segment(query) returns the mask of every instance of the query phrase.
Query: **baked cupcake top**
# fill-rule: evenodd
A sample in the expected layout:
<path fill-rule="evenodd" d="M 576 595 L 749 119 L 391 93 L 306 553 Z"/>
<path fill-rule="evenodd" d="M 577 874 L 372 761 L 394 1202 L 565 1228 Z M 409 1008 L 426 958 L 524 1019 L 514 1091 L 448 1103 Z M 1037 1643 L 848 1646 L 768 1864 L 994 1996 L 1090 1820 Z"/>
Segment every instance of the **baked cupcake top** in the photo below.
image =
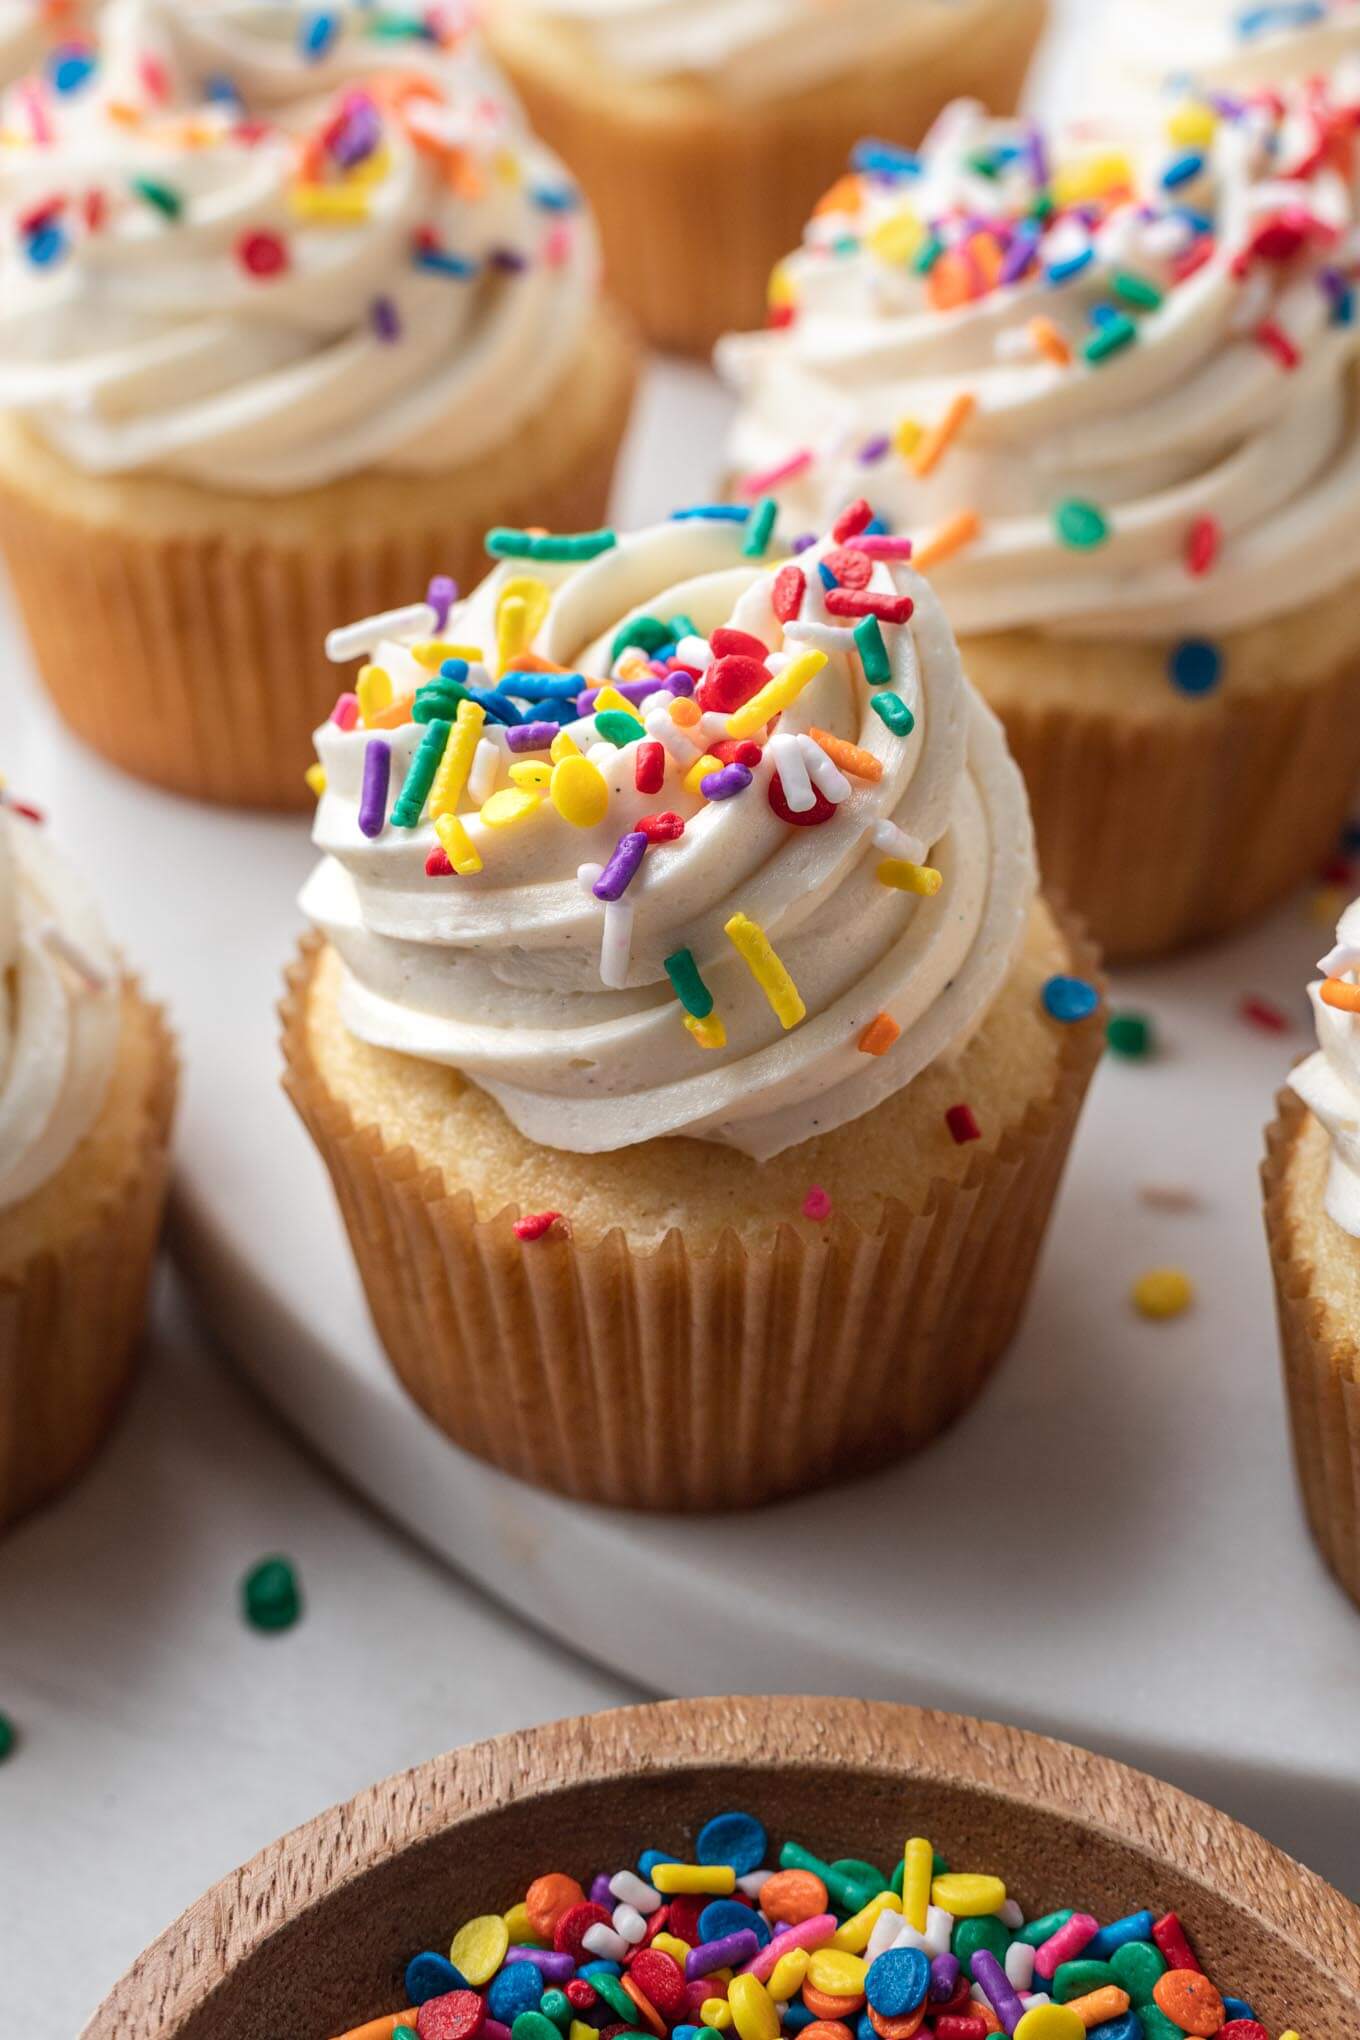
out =
<path fill-rule="evenodd" d="M 43 79 L 0 99 L 0 398 L 77 467 L 93 474 L 172 476 L 215 488 L 274 493 L 304 489 L 373 467 L 427 473 L 472 463 L 512 436 L 570 371 L 594 302 L 598 265 L 594 230 L 559 162 L 522 131 L 512 102 L 488 97 L 479 64 L 414 68 L 403 58 L 318 99 L 301 60 L 295 100 L 280 91 L 287 66 L 254 59 L 240 76 L 270 76 L 271 112 L 242 111 L 243 93 L 224 79 L 192 106 L 179 98 L 162 37 L 130 30 L 173 18 L 160 1 L 146 12 L 130 6 L 109 26 L 104 65 L 78 92 L 58 93 Z M 245 34 L 280 9 L 195 8 L 195 33 Z"/>
<path fill-rule="evenodd" d="M 1022 936 L 1036 875 L 1026 798 L 997 724 L 966 684 L 941 602 L 861 503 L 791 562 L 768 555 L 773 503 L 753 513 L 711 507 L 627 537 L 490 534 L 496 569 L 465 602 L 436 587 L 428 604 L 332 634 L 331 656 L 369 661 L 316 740 L 324 784 L 314 830 L 323 859 L 302 901 L 344 962 L 343 1019 L 365 1041 L 458 1068 L 494 1096 L 520 1131 L 545 1145 L 595 1152 L 681 1132 L 732 1144 L 760 1159 L 859 1116 L 969 1038 L 1004 980 Z"/>
<path fill-rule="evenodd" d="M 745 400 L 732 445 L 742 493 L 775 492 L 791 531 L 815 527 L 825 506 L 853 486 L 913 538 L 961 633 L 1029 626 L 1140 637 L 1221 632 L 1296 608 L 1360 571 L 1360 441 L 1353 414 L 1355 210 L 1350 174 L 1356 113 L 1317 91 L 1290 100 L 1181 101 L 1161 139 L 1129 149 L 1087 139 L 1060 141 L 961 101 L 945 111 L 919 155 L 866 142 L 773 280 L 773 330 L 723 341 L 718 361 Z"/>
<path fill-rule="evenodd" d="M 1110 11 L 1110 31 L 1117 57 L 1156 85 L 1188 80 L 1219 89 L 1273 87 L 1326 74 L 1360 61 L 1360 4 L 1355 0 L 1222 0 L 1123 0 Z"/>
<path fill-rule="evenodd" d="M 1323 976 L 1309 987 L 1320 1046 L 1291 1072 L 1289 1083 L 1327 1130 L 1332 1152 L 1324 1204 L 1329 1216 L 1350 1235 L 1360 1238 L 1360 904 L 1358 900 L 1345 910 L 1338 925 L 1336 945 L 1318 963 Z"/>
<path fill-rule="evenodd" d="M 118 968 L 100 918 L 78 874 L 52 850 L 32 813 L 0 792 L 0 1212 L 28 1197 L 58 1172 L 92 1126 L 102 1106 L 117 1056 L 119 1023 Z"/>

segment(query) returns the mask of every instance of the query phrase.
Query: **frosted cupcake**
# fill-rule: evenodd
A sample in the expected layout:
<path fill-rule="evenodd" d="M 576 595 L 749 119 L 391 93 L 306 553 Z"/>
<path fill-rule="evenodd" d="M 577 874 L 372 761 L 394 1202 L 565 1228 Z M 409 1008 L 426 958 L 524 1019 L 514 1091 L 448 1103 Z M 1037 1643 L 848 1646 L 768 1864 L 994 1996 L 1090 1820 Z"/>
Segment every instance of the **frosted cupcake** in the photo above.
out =
<path fill-rule="evenodd" d="M 1108 45 L 1126 103 L 1130 81 L 1150 94 L 1191 81 L 1217 92 L 1269 89 L 1346 70 L 1354 76 L 1360 57 L 1360 8 L 1354 0 L 1291 0 L 1287 4 L 1242 4 L 1242 0 L 1126 0 L 1109 11 Z"/>
<path fill-rule="evenodd" d="M 90 41 L 100 0 L 0 0 L 0 89 L 47 65 L 58 89 L 75 89 L 85 76 L 90 59 Z"/>
<path fill-rule="evenodd" d="M 1310 987 L 1319 1046 L 1292 1074 L 1270 1130 L 1263 1174 L 1267 1232 L 1274 1272 L 1296 1465 L 1310 1524 L 1326 1562 L 1353 1598 L 1360 1602 L 1360 1019 L 1360 906 L 1358 901 L 1342 915 L 1335 947 L 1318 964 L 1323 976 Z"/>
<path fill-rule="evenodd" d="M 657 344 L 705 353 L 724 330 L 759 318 L 763 277 L 797 234 L 807 208 L 839 169 L 852 143 L 865 132 L 916 143 L 940 108 L 960 92 L 971 92 L 1001 112 L 1014 107 L 1045 16 L 1042 0 L 683 0 L 489 0 L 488 32 L 539 130 L 579 176 L 600 218 L 610 282 Z"/>
<path fill-rule="evenodd" d="M 123 974 L 81 878 L 51 850 L 33 812 L 0 792 L 0 1527 L 53 1495 L 79 1473 L 110 1425 L 130 1378 L 165 1192 L 175 1079 L 174 1051 L 160 1013 Z"/>
<path fill-rule="evenodd" d="M 1100 1033 L 1089 954 L 1039 899 L 1026 798 L 997 723 L 967 686 L 940 602 L 858 505 L 794 562 L 769 555 L 769 519 L 713 509 L 623 538 L 491 534 L 497 569 L 442 622 L 419 610 L 336 633 L 331 650 L 366 662 L 316 743 L 324 782 L 314 833 L 323 858 L 302 903 L 319 932 L 294 973 L 284 1018 L 289 1090 L 331 1171 L 379 1331 L 409 1391 L 457 1442 L 522 1476 L 595 1500 L 668 1509 L 761 1501 L 892 1458 L 931 1437 L 974 1398 L 1015 1328 Z"/>
<path fill-rule="evenodd" d="M 1222 119 L 1198 101 L 1175 110 L 1172 135 L 1136 156 L 1096 142 L 1053 144 L 1031 126 L 990 121 L 973 105 L 950 109 L 919 158 L 868 145 L 813 219 L 802 247 L 775 275 L 773 331 L 725 342 L 719 361 L 744 398 L 732 454 L 742 496 L 773 495 L 789 532 L 812 529 L 849 487 L 863 488 L 889 526 L 911 537 L 960 634 L 968 674 L 1000 715 L 1029 787 L 1046 883 L 1077 906 L 1111 955 L 1144 956 L 1234 927 L 1281 897 L 1329 852 L 1360 771 L 1360 442 L 1355 423 L 1354 204 L 1346 173 L 1354 116 L 1317 93 L 1289 105 L 1237 102 Z"/>
<path fill-rule="evenodd" d="M 125 769 L 207 799 L 279 804 L 296 800 L 331 682 L 318 648 L 328 620 L 475 573 L 487 522 L 524 515 L 531 503 L 572 524 L 600 517 L 633 386 L 632 344 L 598 297 L 595 231 L 558 163 L 450 52 L 436 71 L 402 61 L 316 100 L 301 56 L 293 103 L 274 44 L 193 106 L 181 103 L 164 30 L 176 15 L 115 0 L 107 14 L 104 70 L 77 94 L 12 93 L 0 114 L 0 408 L 0 534 L 42 671 L 63 715 L 82 736 Z M 191 22 L 200 40 L 229 18 L 228 9 L 199 9 Z M 240 86 L 265 70 L 264 112 L 246 108 Z M 183 22 L 175 32 L 181 61 L 193 38 Z"/>

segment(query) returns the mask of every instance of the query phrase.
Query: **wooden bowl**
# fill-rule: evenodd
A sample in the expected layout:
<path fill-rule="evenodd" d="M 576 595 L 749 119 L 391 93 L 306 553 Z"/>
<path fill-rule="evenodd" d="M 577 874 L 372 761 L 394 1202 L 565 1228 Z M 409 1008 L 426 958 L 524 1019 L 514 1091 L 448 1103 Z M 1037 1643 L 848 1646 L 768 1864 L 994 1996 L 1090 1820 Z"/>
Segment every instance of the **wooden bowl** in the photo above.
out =
<path fill-rule="evenodd" d="M 1251 1831 L 1161 1782 L 1070 1746 L 962 1717 L 842 1699 L 754 1698 L 671 1702 L 571 1720 L 473 1745 L 386 1781 L 279 1841 L 200 1900 L 141 1958 L 85 2029 L 87 2040 L 327 2040 L 402 2004 L 401 1969 L 413 1951 L 445 1947 L 464 1917 L 511 1905 L 537 1873 L 556 1867 L 581 1875 L 634 1859 L 643 1845 L 677 1849 L 709 1814 L 735 1804 L 760 1814 L 775 1844 L 793 1837 L 829 1859 L 848 1853 L 891 1864 L 911 1831 L 929 1835 L 957 1866 L 1000 1873 L 1031 1916 L 1068 1902 L 1110 1920 L 1144 1906 L 1177 1909 L 1218 1985 L 1248 1999 L 1274 2035 L 1292 2024 L 1305 2040 L 1360 2040 L 1360 1910 Z"/>

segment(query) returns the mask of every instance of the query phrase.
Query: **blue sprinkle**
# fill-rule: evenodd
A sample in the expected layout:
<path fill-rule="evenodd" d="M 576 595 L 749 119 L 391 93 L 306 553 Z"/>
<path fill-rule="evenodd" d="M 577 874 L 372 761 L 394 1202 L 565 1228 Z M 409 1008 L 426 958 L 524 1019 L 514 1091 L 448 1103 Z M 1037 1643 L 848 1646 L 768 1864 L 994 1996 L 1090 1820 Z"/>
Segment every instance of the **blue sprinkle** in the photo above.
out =
<path fill-rule="evenodd" d="M 25 251 L 30 262 L 39 267 L 49 266 L 60 258 L 67 248 L 66 235 L 60 227 L 51 222 L 40 228 L 26 239 Z"/>
<path fill-rule="evenodd" d="M 466 684 L 469 671 L 468 662 L 461 658 L 453 657 L 443 661 L 439 669 L 440 677 L 460 685 Z"/>
<path fill-rule="evenodd" d="M 1112 2020 L 1107 2021 L 1090 2030 L 1087 2040 L 1145 2040 L 1144 2029 L 1135 2011 L 1131 2009 Z"/>
<path fill-rule="evenodd" d="M 534 188 L 530 194 L 534 203 L 545 211 L 556 213 L 568 213 L 576 211 L 580 205 L 580 195 L 574 187 L 564 186 L 542 186 Z"/>
<path fill-rule="evenodd" d="M 302 56 L 309 61 L 317 61 L 324 57 L 336 38 L 339 26 L 338 17 L 330 10 L 320 10 L 303 19 L 300 32 L 300 48 Z"/>
<path fill-rule="evenodd" d="M 815 2016 L 808 2007 L 800 2002 L 790 2003 L 783 2017 L 782 2026 L 785 2033 L 797 2033 L 814 2022 Z"/>
<path fill-rule="evenodd" d="M 522 2012 L 538 2010 L 544 1985 L 537 1967 L 530 1961 L 521 1961 L 505 1964 L 491 1981 L 486 1993 L 486 2008 L 491 2017 L 512 2028 L 515 2018 Z"/>
<path fill-rule="evenodd" d="M 1322 0 L 1292 0 L 1292 4 L 1265 5 L 1239 12 L 1234 25 L 1241 40 L 1248 40 L 1274 32 L 1317 24 L 1326 18 L 1326 8 Z"/>
<path fill-rule="evenodd" d="M 692 521 L 725 522 L 740 525 L 747 523 L 751 514 L 749 508 L 724 504 L 701 504 L 673 510 L 670 521 Z"/>
<path fill-rule="evenodd" d="M 525 719 L 509 697 L 494 690 L 469 685 L 466 690 L 471 699 L 484 708 L 489 719 L 506 726 L 514 726 Z"/>
<path fill-rule="evenodd" d="M 870 1967 L 865 1984 L 867 2003 L 883 2018 L 909 2017 L 924 2002 L 931 1978 L 930 1960 L 921 1950 L 913 1948 L 892 1948 L 877 1957 Z"/>
<path fill-rule="evenodd" d="M 61 95 L 69 95 L 79 90 L 96 71 L 96 60 L 92 52 L 73 46 L 66 46 L 54 52 L 48 64 L 48 78 L 54 90 Z"/>
<path fill-rule="evenodd" d="M 876 2032 L 866 2010 L 866 2012 L 860 2014 L 854 2027 L 855 2040 L 877 2040 Z"/>
<path fill-rule="evenodd" d="M 586 1979 L 598 1974 L 604 1974 L 617 1978 L 622 1975 L 621 1965 L 609 1959 L 597 1958 L 581 1966 L 579 1974 Z"/>
<path fill-rule="evenodd" d="M 771 1937 L 769 1927 L 758 1912 L 734 1899 L 723 1898 L 710 1901 L 699 1914 L 699 1934 L 702 1944 L 717 1940 L 738 1931 L 751 1930 L 756 1933 L 762 1948 L 767 1945 Z M 727 1861 L 727 1857 L 709 1857 L 710 1863 Z M 763 1846 L 758 1861 L 763 1861 L 766 1852 Z"/>
<path fill-rule="evenodd" d="M 1094 249 L 1088 245 L 1070 256 L 1049 264 L 1045 272 L 1047 281 L 1052 284 L 1061 284 L 1070 280 L 1084 271 L 1094 261 Z"/>
<path fill-rule="evenodd" d="M 1151 1941 L 1155 1915 L 1149 1910 L 1144 1910 L 1120 1919 L 1102 1928 L 1082 1951 L 1082 1958 L 1107 1962 L 1117 1949 L 1132 1942 Z"/>
<path fill-rule="evenodd" d="M 1174 216 L 1180 219 L 1198 235 L 1206 235 L 1214 231 L 1214 222 L 1209 215 L 1184 206 L 1180 206 L 1173 209 Z"/>
<path fill-rule="evenodd" d="M 887 521 L 879 516 L 874 516 L 865 527 L 861 536 L 889 535 L 891 527 Z"/>
<path fill-rule="evenodd" d="M 474 278 L 478 273 L 478 263 L 438 248 L 421 246 L 416 252 L 415 261 L 418 268 L 452 277 L 460 281 Z"/>
<path fill-rule="evenodd" d="M 212 75 L 205 81 L 204 96 L 209 103 L 239 109 L 242 104 L 240 93 L 233 79 L 227 74 L 218 73 Z"/>
<path fill-rule="evenodd" d="M 535 672 L 510 671 L 503 675 L 497 685 L 497 691 L 533 703 L 564 701 L 574 704 L 578 696 L 589 684 L 582 674 L 546 674 Z"/>
<path fill-rule="evenodd" d="M 1256 2015 L 1253 2009 L 1245 2000 L 1229 1995 L 1224 1995 L 1225 2022 L 1236 2020 L 1254 2020 Z"/>
<path fill-rule="evenodd" d="M 851 159 L 852 167 L 858 172 L 903 177 L 920 175 L 922 159 L 914 152 L 886 141 L 870 138 L 861 141 L 852 149 Z"/>
<path fill-rule="evenodd" d="M 431 1951 L 424 1951 L 413 1957 L 406 1968 L 404 1982 L 406 1996 L 410 2003 L 417 2006 L 453 1990 L 461 1990 L 469 1987 L 461 1972 L 444 1955 Z"/>
<path fill-rule="evenodd" d="M 1050 1017 L 1065 1024 L 1080 1022 L 1095 1012 L 1100 1002 L 1100 995 L 1096 986 L 1083 979 L 1071 976 L 1055 975 L 1047 980 L 1042 989 L 1042 1003 Z"/>
<path fill-rule="evenodd" d="M 1166 190 L 1173 190 L 1192 181 L 1201 173 L 1204 167 L 1204 155 L 1198 151 L 1188 150 L 1173 159 L 1162 172 L 1161 183 Z"/>
<path fill-rule="evenodd" d="M 1178 691 L 1191 696 L 1199 696 L 1212 692 L 1220 683 L 1222 667 L 1222 655 L 1218 646 L 1211 641 L 1198 639 L 1184 639 L 1174 646 L 1169 656 L 1169 678 Z"/>
<path fill-rule="evenodd" d="M 825 589 L 830 590 L 839 585 L 835 574 L 824 561 L 817 562 L 817 570 Z"/>
<path fill-rule="evenodd" d="M 665 1852 L 653 1848 L 642 1851 L 638 1860 L 638 1874 L 646 1881 L 650 1881 L 652 1871 L 659 1864 L 675 1863 L 681 1860 Z"/>

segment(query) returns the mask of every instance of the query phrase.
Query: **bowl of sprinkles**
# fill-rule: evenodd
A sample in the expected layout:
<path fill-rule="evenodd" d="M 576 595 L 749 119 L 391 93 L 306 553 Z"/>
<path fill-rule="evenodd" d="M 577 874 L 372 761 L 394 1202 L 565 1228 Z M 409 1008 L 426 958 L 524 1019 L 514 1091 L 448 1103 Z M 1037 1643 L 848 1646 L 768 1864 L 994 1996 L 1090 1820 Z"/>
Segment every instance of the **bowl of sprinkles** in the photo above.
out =
<path fill-rule="evenodd" d="M 141 1958 L 87 2027 L 84 2040 L 235 2040 L 244 2033 L 294 2040 L 745 2040 L 986 2040 L 994 2033 L 1034 2040 L 1355 2040 L 1360 2034 L 1360 1912 L 1249 1829 L 1160 1782 L 1083 1751 L 990 1723 L 855 1700 L 741 1698 L 670 1702 L 549 1725 L 474 1746 L 387 1781 L 282 1840 L 205 1897 Z"/>

